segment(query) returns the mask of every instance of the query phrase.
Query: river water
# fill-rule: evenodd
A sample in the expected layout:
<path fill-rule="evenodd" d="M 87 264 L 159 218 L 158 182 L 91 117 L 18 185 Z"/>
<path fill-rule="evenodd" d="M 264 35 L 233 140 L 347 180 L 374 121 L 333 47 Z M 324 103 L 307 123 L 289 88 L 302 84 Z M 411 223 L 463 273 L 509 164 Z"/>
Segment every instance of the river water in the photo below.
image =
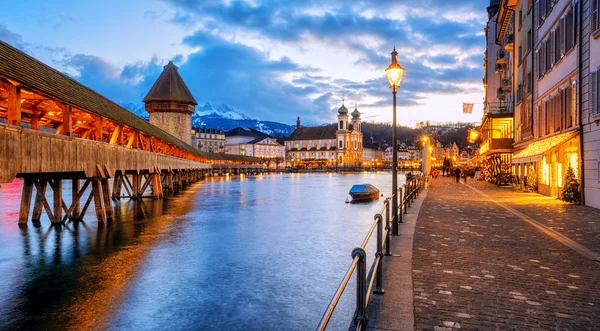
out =
<path fill-rule="evenodd" d="M 348 204 L 344 202 L 351 185 L 358 183 L 372 183 L 387 196 L 391 193 L 391 173 L 383 172 L 352 174 L 281 174 L 233 177 L 216 177 L 192 185 L 169 199 L 115 202 L 116 220 L 105 225 L 96 223 L 93 206 L 89 208 L 84 222 L 52 227 L 46 218 L 36 225 L 30 223 L 24 227 L 17 224 L 21 185 L 19 181 L 0 186 L 0 329 L 92 329 L 125 330 L 307 330 L 315 328 L 351 262 L 350 251 L 361 244 L 375 215 L 383 205 L 383 199 L 368 203 Z M 330 324 L 330 330 L 346 330 L 352 317 L 355 296 L 353 279 Z M 370 245 L 368 256 L 372 260 L 375 245 Z M 404 176 L 399 175 L 399 184 L 403 184 Z"/>

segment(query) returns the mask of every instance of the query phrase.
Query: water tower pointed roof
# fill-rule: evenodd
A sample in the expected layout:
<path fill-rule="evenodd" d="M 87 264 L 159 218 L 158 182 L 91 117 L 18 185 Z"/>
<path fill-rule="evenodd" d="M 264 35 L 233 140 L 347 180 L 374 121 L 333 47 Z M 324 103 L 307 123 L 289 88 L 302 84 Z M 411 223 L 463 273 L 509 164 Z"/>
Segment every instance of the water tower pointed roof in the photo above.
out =
<path fill-rule="evenodd" d="M 163 71 L 143 100 L 146 103 L 152 101 L 175 101 L 197 105 L 196 101 L 178 72 L 178 68 L 170 61 L 164 68 Z"/>

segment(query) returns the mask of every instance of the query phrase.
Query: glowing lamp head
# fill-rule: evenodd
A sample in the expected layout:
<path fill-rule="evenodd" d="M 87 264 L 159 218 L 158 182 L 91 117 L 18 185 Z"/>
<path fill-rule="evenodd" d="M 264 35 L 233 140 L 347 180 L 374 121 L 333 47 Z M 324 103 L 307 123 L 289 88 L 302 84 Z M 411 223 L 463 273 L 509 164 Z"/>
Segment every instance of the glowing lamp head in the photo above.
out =
<path fill-rule="evenodd" d="M 387 76 L 390 88 L 399 89 L 400 85 L 403 75 L 404 69 L 398 62 L 397 57 L 398 54 L 394 48 L 393 52 L 391 53 L 392 57 L 392 62 L 385 71 Z"/>

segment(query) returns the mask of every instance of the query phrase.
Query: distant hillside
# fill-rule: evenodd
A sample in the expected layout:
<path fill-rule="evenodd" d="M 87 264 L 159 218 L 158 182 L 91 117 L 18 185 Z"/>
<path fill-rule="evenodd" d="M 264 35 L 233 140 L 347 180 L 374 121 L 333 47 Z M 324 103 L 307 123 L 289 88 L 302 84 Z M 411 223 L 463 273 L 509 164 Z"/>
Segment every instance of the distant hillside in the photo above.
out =
<path fill-rule="evenodd" d="M 369 143 L 373 142 L 375 144 L 383 146 L 390 145 L 392 144 L 392 125 L 387 123 L 370 123 L 366 122 L 362 124 L 362 131 L 364 136 L 364 140 Z M 409 145 L 416 143 L 418 136 L 418 131 L 412 128 L 401 126 L 397 127 L 397 140 L 401 143 Z"/>
<path fill-rule="evenodd" d="M 296 125 L 291 125 L 270 121 L 264 121 L 252 119 L 245 115 L 232 109 L 226 105 L 213 106 L 206 102 L 203 106 L 197 106 L 195 112 L 192 116 L 192 125 L 194 128 L 201 127 L 216 128 L 223 129 L 227 131 L 236 127 L 246 127 L 258 130 L 274 137 L 288 137 L 293 131 Z M 137 115 L 147 120 L 149 119 L 149 114 L 145 111 L 145 107 L 143 103 L 130 103 L 126 104 L 122 104 L 122 106 Z"/>

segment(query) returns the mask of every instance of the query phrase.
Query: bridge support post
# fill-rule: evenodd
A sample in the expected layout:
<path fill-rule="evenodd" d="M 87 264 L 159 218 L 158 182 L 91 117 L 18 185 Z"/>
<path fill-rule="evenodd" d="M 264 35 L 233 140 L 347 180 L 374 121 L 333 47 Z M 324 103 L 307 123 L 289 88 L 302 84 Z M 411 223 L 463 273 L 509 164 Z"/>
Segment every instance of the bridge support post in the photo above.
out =
<path fill-rule="evenodd" d="M 113 219 L 114 217 L 114 212 L 112 207 L 112 203 L 110 195 L 110 191 L 109 187 L 108 178 L 103 178 L 100 180 L 103 194 L 106 219 L 109 221 Z"/>
<path fill-rule="evenodd" d="M 152 175 L 151 173 L 152 183 L 152 187 L 153 195 L 154 199 L 158 199 L 161 198 L 161 192 L 162 186 L 160 183 L 160 174 L 155 171 Z"/>
<path fill-rule="evenodd" d="M 104 200 L 102 196 L 100 180 L 99 178 L 92 178 L 92 193 L 94 200 L 96 214 L 98 222 L 106 222 L 106 217 L 104 205 Z"/>
<path fill-rule="evenodd" d="M 117 173 L 114 178 L 113 181 L 112 199 L 114 200 L 119 199 L 121 195 L 121 191 L 123 183 L 123 179 L 121 174 L 119 173 Z"/>
<path fill-rule="evenodd" d="M 53 210 L 54 218 L 51 222 L 56 223 L 61 222 L 62 218 L 63 205 L 62 194 L 62 181 L 60 178 L 56 178 L 51 182 L 51 186 L 53 191 Z"/>
<path fill-rule="evenodd" d="M 72 179 L 72 188 L 71 192 L 72 200 L 72 204 L 73 204 L 71 213 L 69 217 L 72 220 L 79 219 L 80 211 L 80 198 L 76 199 L 78 195 L 80 188 L 80 180 L 78 179 Z"/>
<path fill-rule="evenodd" d="M 19 223 L 27 223 L 31 201 L 32 194 L 33 190 L 33 182 L 30 178 L 25 178 L 22 193 L 20 209 L 19 214 Z"/>
<path fill-rule="evenodd" d="M 40 220 L 41 215 L 43 206 L 42 198 L 45 198 L 46 191 L 47 185 L 47 181 L 43 179 L 40 179 L 39 182 L 34 182 L 36 190 L 36 196 L 32 212 L 32 222 L 39 222 Z"/>
<path fill-rule="evenodd" d="M 140 188 L 140 177 L 139 173 L 136 172 L 136 173 L 132 175 L 132 199 L 137 199 L 139 198 L 141 193 L 139 192 Z"/>
<path fill-rule="evenodd" d="M 174 173 L 172 170 L 168 170 L 170 171 L 166 174 L 167 178 L 167 181 L 168 189 L 171 193 L 174 192 Z"/>

